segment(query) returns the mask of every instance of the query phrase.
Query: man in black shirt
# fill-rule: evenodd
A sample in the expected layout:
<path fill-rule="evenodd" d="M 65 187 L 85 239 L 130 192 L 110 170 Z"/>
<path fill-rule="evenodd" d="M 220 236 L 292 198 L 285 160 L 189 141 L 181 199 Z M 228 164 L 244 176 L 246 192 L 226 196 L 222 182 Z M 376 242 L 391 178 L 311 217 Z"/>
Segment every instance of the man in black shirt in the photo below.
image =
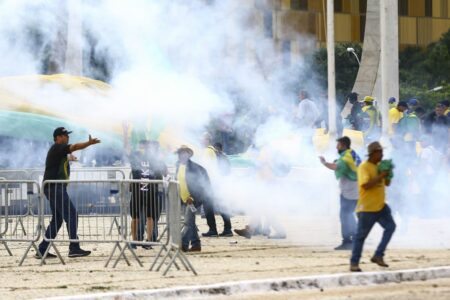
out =
<path fill-rule="evenodd" d="M 52 212 L 52 218 L 49 225 L 46 230 L 45 234 L 45 238 L 50 240 L 55 239 L 58 232 L 62 225 L 63 219 L 66 223 L 70 240 L 78 240 L 77 231 L 78 214 L 75 207 L 69 197 L 67 190 L 67 184 L 51 183 L 44 186 L 44 193 L 49 201 Z M 59 127 L 54 130 L 53 136 L 55 142 L 48 151 L 44 176 L 44 181 L 49 180 L 68 180 L 70 175 L 70 168 L 68 159 L 68 155 L 75 151 L 84 149 L 101 141 L 96 138 L 92 138 L 89 134 L 89 140 L 83 143 L 69 144 L 69 135 L 72 131 L 68 131 L 63 127 Z M 86 251 L 81 249 L 78 242 L 71 242 L 69 248 L 69 257 L 77 257 L 90 255 L 91 251 Z M 36 253 L 36 258 L 41 258 L 49 246 L 49 242 L 44 239 L 39 246 L 39 253 Z M 47 257 L 55 257 L 55 255 L 48 253 Z"/>
<path fill-rule="evenodd" d="M 145 224 L 147 237 L 147 241 L 157 241 L 157 227 L 162 208 L 162 192 L 158 191 L 162 188 L 161 184 L 153 183 L 146 184 L 136 183 L 131 185 L 132 196 L 130 202 L 130 210 L 132 218 L 131 228 L 131 232 L 133 240 L 139 241 L 143 240 L 143 232 L 138 228 L 140 223 Z M 132 170 L 132 179 L 138 179 L 161 180 L 168 174 L 167 167 L 160 156 L 159 149 L 159 143 L 155 141 L 140 140 L 139 145 L 139 150 L 130 154 L 130 162 Z M 149 249 L 148 245 L 142 247 Z"/>

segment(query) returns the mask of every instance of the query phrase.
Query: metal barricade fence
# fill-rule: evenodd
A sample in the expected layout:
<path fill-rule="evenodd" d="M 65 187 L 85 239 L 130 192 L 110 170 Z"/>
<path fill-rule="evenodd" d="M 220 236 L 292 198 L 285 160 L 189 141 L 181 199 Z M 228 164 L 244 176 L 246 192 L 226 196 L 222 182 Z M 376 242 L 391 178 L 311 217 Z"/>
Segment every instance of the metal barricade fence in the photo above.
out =
<path fill-rule="evenodd" d="M 63 242 L 75 243 L 84 242 L 107 243 L 114 244 L 105 266 L 108 266 L 118 248 L 119 254 L 113 265 L 114 268 L 122 257 L 130 265 L 124 251 L 129 250 L 139 265 L 143 266 L 134 249 L 139 246 L 149 248 L 153 246 L 161 247 L 153 262 L 151 269 L 156 265 L 156 261 L 166 252 L 163 260 L 157 270 L 159 271 L 167 257 L 171 259 L 164 273 L 165 276 L 172 265 L 180 269 L 174 260 L 179 259 L 187 270 L 195 270 L 180 251 L 178 246 L 171 242 L 170 229 L 164 240 L 158 239 L 154 234 L 151 224 L 155 224 L 163 206 L 167 207 L 166 189 L 167 181 L 159 180 L 48 180 L 43 183 L 40 205 L 42 228 L 46 228 L 48 234 L 44 234 L 44 239 L 49 245 L 41 260 L 41 266 L 44 262 L 49 250 L 53 248 L 64 265 L 64 261 L 54 243 Z M 61 212 L 56 220 L 52 219 L 47 229 L 43 210 L 45 202 L 50 202 L 54 209 Z M 147 220 L 147 231 L 138 237 L 138 219 L 143 217 Z M 178 193 L 172 192 L 170 202 L 179 203 Z M 180 214 L 179 209 L 173 212 L 173 218 L 179 222 Z M 63 219 L 68 227 L 59 232 Z M 172 191 L 178 187 L 172 183 Z M 111 230 L 115 223 L 117 230 Z"/>
<path fill-rule="evenodd" d="M 37 250 L 35 243 L 39 240 L 41 231 L 39 229 L 40 221 L 38 216 L 28 214 L 30 207 L 34 206 L 39 207 L 40 187 L 38 182 L 27 180 L 0 180 L 0 235 L 1 241 L 11 256 L 12 254 L 6 242 L 19 242 L 28 244 L 25 252 L 19 264 L 21 266 L 32 246 Z"/>
<path fill-rule="evenodd" d="M 48 232 L 44 237 L 45 241 L 49 242 L 49 246 L 43 256 L 41 264 L 44 262 L 49 249 L 53 246 L 62 263 L 65 264 L 53 242 L 66 242 L 75 243 L 84 242 L 107 243 L 119 243 L 123 240 L 122 232 L 126 227 L 125 223 L 121 198 L 122 188 L 121 180 L 49 180 L 43 182 L 43 186 L 41 192 L 41 216 L 42 228 Z M 49 218 L 45 214 L 44 208 L 47 203 L 53 210 L 57 212 L 57 218 L 53 217 Z M 66 226 L 60 230 L 64 221 Z"/>
<path fill-rule="evenodd" d="M 76 180 L 120 180 L 126 178 L 126 172 L 130 171 L 126 168 L 108 167 L 109 168 L 100 167 L 98 168 L 71 168 L 71 179 Z M 39 182 L 43 181 L 44 169 L 30 169 L 28 171 L 30 180 L 35 180 Z M 51 214 L 51 209 L 48 201 L 44 206 L 43 211 L 48 218 Z M 35 208 L 29 212 L 35 214 L 37 209 Z M 82 215 L 85 211 L 80 211 Z"/>

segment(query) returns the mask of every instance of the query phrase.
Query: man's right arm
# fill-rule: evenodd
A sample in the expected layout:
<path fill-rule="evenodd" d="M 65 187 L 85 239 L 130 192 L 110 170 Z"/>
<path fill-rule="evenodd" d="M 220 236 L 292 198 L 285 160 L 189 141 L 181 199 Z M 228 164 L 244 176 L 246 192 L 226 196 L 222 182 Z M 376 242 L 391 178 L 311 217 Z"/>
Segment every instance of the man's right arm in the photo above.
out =
<path fill-rule="evenodd" d="M 101 142 L 100 140 L 96 138 L 92 138 L 90 134 L 89 136 L 89 140 L 85 142 L 81 143 L 78 143 L 70 145 L 70 152 L 74 152 L 75 151 L 84 149 L 90 146 L 91 145 L 97 144 Z"/>

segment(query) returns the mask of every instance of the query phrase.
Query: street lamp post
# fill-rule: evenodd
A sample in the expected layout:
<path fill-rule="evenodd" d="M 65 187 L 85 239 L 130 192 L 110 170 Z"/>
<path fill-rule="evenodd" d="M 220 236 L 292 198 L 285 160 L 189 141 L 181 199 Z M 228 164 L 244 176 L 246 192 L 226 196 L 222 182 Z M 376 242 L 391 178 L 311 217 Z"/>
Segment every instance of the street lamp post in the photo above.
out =
<path fill-rule="evenodd" d="M 361 65 L 360 61 L 356 53 L 354 48 L 349 47 L 348 49 L 347 47 L 347 52 L 352 53 L 355 57 L 359 65 Z"/>
<path fill-rule="evenodd" d="M 328 76 L 328 110 L 329 130 L 329 134 L 333 139 L 336 135 L 336 91 L 335 68 L 335 48 L 334 41 L 335 43 L 334 30 L 334 0 L 327 0 L 327 44 Z"/>

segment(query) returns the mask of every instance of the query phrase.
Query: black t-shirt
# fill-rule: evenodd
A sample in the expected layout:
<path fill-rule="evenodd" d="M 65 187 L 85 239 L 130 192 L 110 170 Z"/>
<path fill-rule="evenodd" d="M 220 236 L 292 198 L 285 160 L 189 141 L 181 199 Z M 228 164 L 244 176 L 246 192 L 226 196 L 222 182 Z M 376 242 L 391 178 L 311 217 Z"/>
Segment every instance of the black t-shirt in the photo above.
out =
<path fill-rule="evenodd" d="M 131 166 L 132 170 L 132 179 L 140 179 L 161 180 L 167 173 L 167 167 L 164 162 L 160 159 L 152 157 L 144 153 L 140 153 L 139 151 L 136 151 L 131 154 L 130 161 Z"/>
<path fill-rule="evenodd" d="M 46 166 L 43 180 L 65 180 L 69 179 L 70 175 L 70 167 L 67 155 L 70 154 L 70 144 L 56 144 L 56 143 L 52 145 L 47 154 L 46 162 Z"/>

